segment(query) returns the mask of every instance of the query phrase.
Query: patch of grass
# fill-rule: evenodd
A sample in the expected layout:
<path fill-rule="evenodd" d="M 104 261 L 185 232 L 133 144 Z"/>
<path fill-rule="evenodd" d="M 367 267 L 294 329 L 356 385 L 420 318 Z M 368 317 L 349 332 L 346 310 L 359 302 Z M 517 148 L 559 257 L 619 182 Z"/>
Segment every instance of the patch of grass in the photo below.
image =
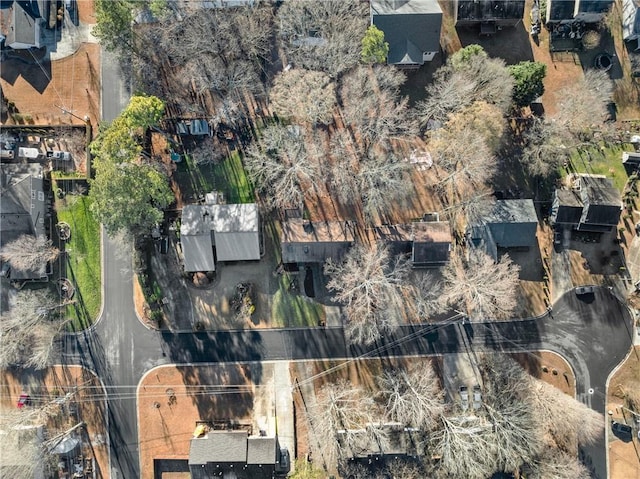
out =
<path fill-rule="evenodd" d="M 64 200 L 56 199 L 57 220 L 70 224 L 71 235 L 70 240 L 65 243 L 66 259 L 66 277 L 76 286 L 75 304 L 68 306 L 67 313 L 72 319 L 71 327 L 76 331 L 90 326 L 97 317 L 101 303 L 101 269 L 100 246 L 100 225 L 90 211 L 91 200 L 88 196 L 68 195 Z"/>
<path fill-rule="evenodd" d="M 229 157 L 215 165 L 207 164 L 199 166 L 195 164 L 189 155 L 185 155 L 185 161 L 179 163 L 174 175 L 185 197 L 196 197 L 212 191 L 221 191 L 224 195 L 227 203 L 231 204 L 242 203 L 251 203 L 255 201 L 252 187 L 245 172 L 239 151 L 234 150 Z"/>
<path fill-rule="evenodd" d="M 628 178 L 627 174 L 622 163 L 622 151 L 633 151 L 632 145 L 616 145 L 602 144 L 597 147 L 592 147 L 578 150 L 571 155 L 571 162 L 576 172 L 580 173 L 597 174 L 604 175 L 611 179 L 618 190 L 622 192 Z"/>
<path fill-rule="evenodd" d="M 272 326 L 277 327 L 299 327 L 318 326 L 325 321 L 325 313 L 322 305 L 309 298 L 303 296 L 289 291 L 289 285 L 291 277 L 287 274 L 283 274 L 280 279 L 279 287 L 273 296 L 271 316 L 272 320 Z"/>

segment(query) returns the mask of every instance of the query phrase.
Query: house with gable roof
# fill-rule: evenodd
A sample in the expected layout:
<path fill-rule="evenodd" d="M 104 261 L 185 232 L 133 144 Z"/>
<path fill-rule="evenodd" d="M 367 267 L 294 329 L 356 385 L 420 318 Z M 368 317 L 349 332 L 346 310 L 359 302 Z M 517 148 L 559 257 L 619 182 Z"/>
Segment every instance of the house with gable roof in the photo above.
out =
<path fill-rule="evenodd" d="M 384 39 L 389 45 L 387 63 L 403 68 L 418 68 L 426 62 L 430 62 L 440 50 L 440 39 L 442 20 L 442 11 L 437 0 L 370 0 L 371 23 L 384 33 Z"/>

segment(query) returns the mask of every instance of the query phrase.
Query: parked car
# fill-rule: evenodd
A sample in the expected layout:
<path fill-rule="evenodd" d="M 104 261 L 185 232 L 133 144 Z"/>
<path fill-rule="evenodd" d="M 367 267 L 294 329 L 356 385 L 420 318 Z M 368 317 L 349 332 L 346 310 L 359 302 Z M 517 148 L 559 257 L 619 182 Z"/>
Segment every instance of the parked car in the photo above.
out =
<path fill-rule="evenodd" d="M 594 293 L 595 288 L 593 287 L 595 286 L 580 286 L 582 287 L 577 287 L 575 290 L 576 295 L 582 295 Z"/>
<path fill-rule="evenodd" d="M 461 386 L 460 389 L 461 402 L 463 411 L 467 410 L 469 406 L 469 399 L 468 388 L 465 386 Z"/>
<path fill-rule="evenodd" d="M 626 436 L 631 437 L 632 433 L 632 427 L 626 424 L 621 423 L 613 421 L 611 428 L 612 427 L 613 432 L 623 436 Z"/>
<path fill-rule="evenodd" d="M 30 403 L 30 397 L 27 393 L 22 393 L 19 397 L 17 404 L 17 408 L 21 409 L 22 408 L 29 405 Z"/>
<path fill-rule="evenodd" d="M 71 159 L 71 155 L 69 152 L 63 151 L 47 151 L 47 158 L 50 158 L 58 160 L 66 161 L 70 161 Z"/>
<path fill-rule="evenodd" d="M 475 385 L 473 389 L 473 409 L 476 410 L 480 409 L 482 401 L 482 398 L 480 385 Z"/>

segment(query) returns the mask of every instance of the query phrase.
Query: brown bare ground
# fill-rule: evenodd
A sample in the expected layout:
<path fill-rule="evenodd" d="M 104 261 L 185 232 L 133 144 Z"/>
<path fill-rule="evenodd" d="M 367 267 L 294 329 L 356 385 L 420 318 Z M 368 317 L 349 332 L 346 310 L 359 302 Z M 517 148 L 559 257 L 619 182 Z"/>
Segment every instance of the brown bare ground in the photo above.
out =
<path fill-rule="evenodd" d="M 95 9 L 95 0 L 76 0 L 77 5 L 79 18 L 81 22 L 88 24 L 96 24 Z"/>
<path fill-rule="evenodd" d="M 31 115 L 34 124 L 84 124 L 81 118 L 88 115 L 93 125 L 97 125 L 100 115 L 100 45 L 85 43 L 71 56 L 51 63 L 50 80 L 42 92 L 38 91 L 33 85 L 26 81 L 22 73 L 11 84 L 4 79 L 0 80 L 4 94 L 9 101 L 13 102 L 20 113 Z M 28 71 L 35 76 L 42 77 L 44 74 L 36 64 L 26 65 L 22 63 L 18 64 L 16 60 L 11 60 L 11 68 L 18 68 L 22 71 Z M 63 107 L 71 111 L 80 118 L 76 118 L 62 112 L 58 106 Z M 10 68 L 5 63 L 4 68 Z M 42 64 L 46 71 L 47 66 Z"/>
<path fill-rule="evenodd" d="M 158 367 L 148 372 L 140 382 L 138 388 L 138 410 L 140 466 L 143 478 L 154 479 L 154 459 L 188 459 L 190 443 L 197 421 L 208 421 L 233 419 L 243 423 L 251 423 L 254 403 L 254 381 L 258 382 L 262 376 L 258 366 L 229 365 L 201 366 L 171 366 Z M 172 389 L 176 399 L 173 405 L 169 399 L 168 389 Z M 220 385 L 218 390 L 227 394 L 215 394 L 210 387 Z M 235 386 L 243 389 L 230 394 L 229 386 Z M 163 478 L 171 477 L 164 474 Z"/>
<path fill-rule="evenodd" d="M 620 406 L 624 405 L 625 392 L 635 391 L 640 387 L 640 346 L 635 346 L 628 358 L 613 375 L 610 380 L 607 395 L 607 409 L 613 412 L 612 420 L 631 423 L 631 414 L 627 411 L 623 411 Z M 635 435 L 632 442 L 626 443 L 618 439 L 610 432 L 609 441 L 610 479 L 617 479 L 640 478 L 640 442 Z"/>
<path fill-rule="evenodd" d="M 535 377 L 544 381 L 560 390 L 571 397 L 575 397 L 575 378 L 573 370 L 567 361 L 563 357 L 556 353 L 549 351 L 539 351 L 535 352 L 510 354 L 528 373 Z"/>
<path fill-rule="evenodd" d="M 85 421 L 88 438 L 84 434 L 83 441 L 90 445 L 83 447 L 83 454 L 87 457 L 94 457 L 96 461 L 96 477 L 105 479 L 110 477 L 109 472 L 108 447 L 106 443 L 107 433 L 105 394 L 101 383 L 97 377 L 88 370 L 77 366 L 55 366 L 41 371 L 11 370 L 1 370 L 2 383 L 0 393 L 0 404 L 7 408 L 15 408 L 19 396 L 24 392 L 29 393 L 35 407 L 40 403 L 48 402 L 69 392 L 78 391 L 74 398 L 78 407 L 78 418 L 67 417 L 51 421 L 47 426 L 50 430 L 50 434 L 56 430 L 63 431 L 81 421 Z"/>

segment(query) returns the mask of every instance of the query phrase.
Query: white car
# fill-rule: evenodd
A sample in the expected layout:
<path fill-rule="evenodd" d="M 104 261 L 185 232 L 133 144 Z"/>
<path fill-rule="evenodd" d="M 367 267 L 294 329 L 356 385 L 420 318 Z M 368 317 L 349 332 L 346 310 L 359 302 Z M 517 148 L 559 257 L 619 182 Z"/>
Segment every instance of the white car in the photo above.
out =
<path fill-rule="evenodd" d="M 466 386 L 461 386 L 460 389 L 461 403 L 463 411 L 467 410 L 469 406 L 469 397 L 468 390 Z"/>
<path fill-rule="evenodd" d="M 70 161 L 71 159 L 71 155 L 69 152 L 61 151 L 48 151 L 47 153 L 47 157 L 50 158 L 58 160 L 66 161 Z"/>

